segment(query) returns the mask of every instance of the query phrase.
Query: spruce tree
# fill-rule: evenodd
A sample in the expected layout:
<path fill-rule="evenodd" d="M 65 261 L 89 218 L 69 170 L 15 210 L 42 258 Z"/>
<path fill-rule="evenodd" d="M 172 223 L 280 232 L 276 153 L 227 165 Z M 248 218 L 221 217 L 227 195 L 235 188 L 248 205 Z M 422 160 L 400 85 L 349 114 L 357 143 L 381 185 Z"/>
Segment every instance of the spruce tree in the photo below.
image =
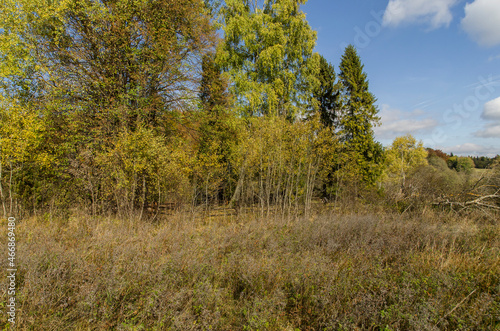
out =
<path fill-rule="evenodd" d="M 336 76 L 333 65 L 332 65 L 322 56 L 320 56 L 319 61 L 319 77 L 318 75 L 319 84 L 314 92 L 314 96 L 318 102 L 319 110 L 322 123 L 328 127 L 335 127 L 337 119 L 336 107 L 339 95 L 338 86 L 335 84 Z"/>
<path fill-rule="evenodd" d="M 237 133 L 233 131 L 233 126 L 232 122 L 235 115 L 232 111 L 232 99 L 228 90 L 229 86 L 228 82 L 222 75 L 220 68 L 215 62 L 215 54 L 210 52 L 203 55 L 202 62 L 202 75 L 199 94 L 201 104 L 202 116 L 199 133 L 199 163 L 202 165 L 204 160 L 212 160 L 213 164 L 208 164 L 211 172 L 218 174 L 209 179 L 214 182 L 219 182 L 218 188 L 215 188 L 216 197 L 220 200 L 227 200 L 231 192 L 231 179 L 232 175 L 231 152 L 237 142 Z"/>
<path fill-rule="evenodd" d="M 382 172 L 383 150 L 381 144 L 374 140 L 373 126 L 379 123 L 378 110 L 375 104 L 376 100 L 374 96 L 369 90 L 369 85 L 367 75 L 364 71 L 364 66 L 354 46 L 349 45 L 345 50 L 341 60 L 339 77 L 340 83 L 340 96 L 341 100 L 339 104 L 341 138 L 344 143 L 346 151 L 350 159 L 356 163 L 356 168 L 361 176 L 362 181 L 367 184 L 374 184 Z"/>
<path fill-rule="evenodd" d="M 203 109 L 208 112 L 217 114 L 220 111 L 229 107 L 230 99 L 228 88 L 228 82 L 222 77 L 220 69 L 215 62 L 215 55 L 212 53 L 203 54 L 202 63 L 202 75 L 199 94 Z"/>

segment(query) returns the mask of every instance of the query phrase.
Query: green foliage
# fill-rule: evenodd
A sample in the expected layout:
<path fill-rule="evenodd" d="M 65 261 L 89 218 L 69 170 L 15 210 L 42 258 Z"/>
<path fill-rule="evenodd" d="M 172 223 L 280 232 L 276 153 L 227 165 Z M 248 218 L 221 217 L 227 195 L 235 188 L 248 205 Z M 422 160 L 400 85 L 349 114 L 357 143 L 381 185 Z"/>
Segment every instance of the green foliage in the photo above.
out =
<path fill-rule="evenodd" d="M 318 102 L 322 123 L 327 126 L 334 127 L 338 124 L 337 113 L 338 100 L 339 94 L 338 87 L 336 84 L 336 75 L 333 66 L 327 62 L 327 60 L 322 56 L 320 56 L 319 65 L 319 84 L 314 91 L 314 96 Z"/>
<path fill-rule="evenodd" d="M 199 96 L 202 108 L 199 131 L 199 151 L 194 180 L 199 188 L 198 201 L 229 201 L 234 187 L 234 172 L 233 168 L 235 149 L 239 142 L 238 133 L 241 124 L 234 113 L 231 95 L 228 91 L 228 82 L 215 62 L 214 53 L 208 53 L 203 56 L 202 65 L 202 77 Z"/>
<path fill-rule="evenodd" d="M 376 100 L 372 93 L 368 91 L 369 86 L 366 73 L 363 70 L 363 66 L 354 46 L 351 45 L 346 48 L 341 60 L 339 77 L 340 83 L 340 103 L 339 107 L 340 117 L 340 132 L 342 141 L 344 141 L 346 148 L 347 159 L 354 160 L 353 169 L 357 169 L 361 181 L 369 185 L 374 184 L 382 173 L 383 151 L 381 144 L 374 141 L 373 126 L 379 123 L 378 110 L 375 104 Z"/>
<path fill-rule="evenodd" d="M 312 120 L 292 123 L 281 117 L 256 117 L 249 120 L 247 128 L 244 132 L 237 152 L 238 158 L 235 164 L 239 170 L 238 183 L 232 201 L 234 203 L 256 203 L 265 211 L 269 213 L 276 208 L 284 213 L 308 211 L 311 206 L 311 201 L 317 189 L 325 175 L 325 165 L 336 155 L 332 154 L 335 141 L 328 130 L 320 123 L 319 116 L 315 116 Z"/>
<path fill-rule="evenodd" d="M 0 9 L 0 165 L 0 192 L 4 216 L 8 210 L 19 215 L 25 210 L 20 206 L 29 206 L 29 210 L 36 210 L 42 202 L 54 201 L 57 196 L 64 195 L 64 187 L 59 185 L 65 174 L 61 166 L 67 162 L 62 153 L 66 146 L 48 144 L 55 141 L 61 143 L 59 139 L 51 137 L 53 130 L 51 126 L 52 120 L 44 111 L 48 108 L 44 105 L 47 101 L 36 78 L 44 75 L 45 71 L 39 64 L 34 40 L 31 32 L 36 29 L 40 30 L 49 22 L 59 20 L 67 5 L 68 1 L 50 1 L 29 0 L 13 1 L 7 0 L 2 2 Z M 52 191 L 56 188 L 61 188 L 57 193 Z"/>
<path fill-rule="evenodd" d="M 194 176 L 195 183 L 199 183 L 200 192 L 197 200 L 206 202 L 211 201 L 229 201 L 234 191 L 237 174 L 236 164 L 238 156 L 237 153 L 238 147 L 241 142 L 241 130 L 244 130 L 244 126 L 240 118 L 236 117 L 231 109 L 221 109 L 215 113 L 205 112 L 202 115 L 198 140 L 198 160 L 194 167 L 195 171 Z"/>
<path fill-rule="evenodd" d="M 475 168 L 480 169 L 487 169 L 492 163 L 493 165 L 494 159 L 492 158 L 490 158 L 483 156 L 479 157 L 472 157 L 472 160 L 473 158 Z"/>
<path fill-rule="evenodd" d="M 384 188 L 386 201 L 401 212 L 407 211 L 409 208 L 413 208 L 429 202 L 425 200 L 434 195 L 435 191 L 428 185 L 429 181 L 435 184 L 439 182 L 438 177 L 444 174 L 429 166 L 428 163 L 432 164 L 436 163 L 438 167 L 444 167 L 444 169 L 449 171 L 441 158 L 433 156 L 429 162 L 427 160 L 428 152 L 423 146 L 422 142 L 417 142 L 414 137 L 409 134 L 408 135 L 395 138 L 392 144 L 386 151 L 386 167 L 384 173 Z"/>
<path fill-rule="evenodd" d="M 96 161 L 103 174 L 101 188 L 103 192 L 101 198 L 107 201 L 114 201 L 121 214 L 131 213 L 136 209 L 142 209 L 146 201 L 153 202 L 175 202 L 184 201 L 190 199 L 189 184 L 189 178 L 193 172 L 194 154 L 183 142 L 176 139 L 169 141 L 155 134 L 153 130 L 142 127 L 133 132 L 125 130 L 119 134 L 112 147 L 97 155 Z"/>
<path fill-rule="evenodd" d="M 115 206 L 121 211 L 144 206 L 146 200 L 155 201 L 174 187 L 184 201 L 188 199 L 190 173 L 179 169 L 192 167 L 193 145 L 187 132 L 194 125 L 180 112 L 192 109 L 198 81 L 197 69 L 204 51 L 213 46 L 214 34 L 202 2 L 196 0 L 179 2 L 133 0 L 93 1 L 69 0 L 65 1 L 6 1 L 1 15 L 0 56 L 3 60 L 0 67 L 1 116 L 5 121 L 0 128 L 2 140 L 2 161 L 0 169 L 0 182 L 8 183 L 8 198 L 0 184 L 4 213 L 6 200 L 11 204 L 29 206 L 34 209 L 52 204 L 52 197 L 62 195 L 85 204 L 90 201 L 94 212 Z M 178 157 L 180 166 L 164 159 L 169 155 Z M 2 171 L 9 174 L 8 182 Z M 182 189 L 176 185 L 183 181 Z"/>
<path fill-rule="evenodd" d="M 143 123 L 160 127 L 165 125 L 164 118 L 167 110 L 174 110 L 194 95 L 190 85 L 196 82 L 195 69 L 201 52 L 209 46 L 213 34 L 207 18 L 203 15 L 204 5 L 198 1 L 171 2 L 166 0 L 152 2 L 142 0 L 126 1 L 92 2 L 72 0 L 63 14 L 63 18 L 41 29 L 34 30 L 32 34 L 37 44 L 37 52 L 42 55 L 39 62 L 47 73 L 46 81 L 51 82 L 45 86 L 47 91 L 66 101 L 69 110 L 87 131 L 97 127 L 105 136 L 117 132 L 121 126 L 132 130 Z"/>
<path fill-rule="evenodd" d="M 470 173 L 475 167 L 474 162 L 470 157 L 464 157 L 459 159 L 456 166 L 457 170 L 457 171 L 462 172 Z"/>
<path fill-rule="evenodd" d="M 199 97 L 201 101 L 203 110 L 212 113 L 217 113 L 225 110 L 231 106 L 231 98 L 228 91 L 228 81 L 221 76 L 221 71 L 215 62 L 215 55 L 212 53 L 203 54 L 202 63 L 202 77 L 200 87 Z"/>
<path fill-rule="evenodd" d="M 373 127 L 378 124 L 376 99 L 369 90 L 367 75 L 355 48 L 348 45 L 341 60 L 338 78 L 332 65 L 313 51 L 317 37 L 300 9 L 306 0 L 273 0 L 267 1 L 229 0 L 222 4 L 219 0 L 159 1 L 135 0 L 89 1 L 84 0 L 5 0 L 0 15 L 0 194 L 4 216 L 16 209 L 19 213 L 84 205 L 93 216 L 111 211 L 127 215 L 140 211 L 140 216 L 150 204 L 212 204 L 227 202 L 233 205 L 258 205 L 262 212 L 309 213 L 314 198 L 358 198 L 370 193 L 384 170 L 392 184 L 414 189 L 428 190 L 430 195 L 466 187 L 473 164 L 471 159 L 454 157 L 448 159 L 453 170 L 437 170 L 443 164 L 431 157 L 426 168 L 423 148 L 410 137 L 398 138 L 387 152 L 374 139 Z M 416 179 L 423 168 L 443 187 L 433 191 Z M 216 28 L 224 30 L 223 38 L 217 45 Z M 444 152 L 431 150 L 429 155 L 447 158 Z"/>
<path fill-rule="evenodd" d="M 46 29 L 46 25 L 61 19 L 64 12 L 68 6 L 69 0 L 46 1 L 42 0 L 6 0 L 1 2 L 0 13 L 0 86 L 3 95 L 17 96 L 20 89 L 25 89 L 30 85 L 36 71 L 43 70 L 38 64 L 35 50 L 37 46 L 33 37 L 33 31 L 36 30 Z"/>
<path fill-rule="evenodd" d="M 233 83 L 232 91 L 236 98 L 236 104 L 244 116 L 265 115 L 278 115 L 294 121 L 312 103 L 312 92 L 315 86 L 318 69 L 318 55 L 313 53 L 317 33 L 310 28 L 300 7 L 307 0 L 296 0 L 266 1 L 262 7 L 257 7 L 249 0 L 228 0 L 222 10 L 223 19 L 224 40 L 218 49 L 217 62 L 230 76 Z"/>
<path fill-rule="evenodd" d="M 453 156 L 448 159 L 447 163 L 449 168 L 457 171 L 460 172 L 470 173 L 475 166 L 474 161 L 469 157 L 463 157 Z"/>
<path fill-rule="evenodd" d="M 441 172 L 445 172 L 446 170 L 450 170 L 448 166 L 447 165 L 446 161 L 439 157 L 435 156 L 432 156 L 428 158 L 428 161 L 429 165 L 433 167 L 437 170 Z"/>
<path fill-rule="evenodd" d="M 376 99 L 369 90 L 367 75 L 363 70 L 364 66 L 353 45 L 349 45 L 345 50 L 341 60 L 339 78 L 341 85 L 341 105 L 342 117 L 341 122 L 343 139 L 356 145 L 366 141 L 373 140 L 373 126 L 379 123 L 379 117 L 377 116 L 378 110 L 375 105 Z"/>

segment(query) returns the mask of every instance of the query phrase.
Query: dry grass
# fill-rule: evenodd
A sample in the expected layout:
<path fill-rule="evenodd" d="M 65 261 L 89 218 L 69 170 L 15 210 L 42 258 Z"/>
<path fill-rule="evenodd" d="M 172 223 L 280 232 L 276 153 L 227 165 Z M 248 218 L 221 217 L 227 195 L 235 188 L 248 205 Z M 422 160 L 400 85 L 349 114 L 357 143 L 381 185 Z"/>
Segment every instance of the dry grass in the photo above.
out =
<path fill-rule="evenodd" d="M 390 214 L 368 215 L 325 215 L 289 220 L 276 218 L 266 219 L 250 215 L 218 221 L 193 220 L 189 214 L 177 214 L 158 224 L 119 220 L 111 218 L 90 220 L 82 215 L 64 221 L 35 218 L 20 221 L 17 227 L 18 263 L 18 329 L 53 330 L 382 330 L 500 330 L 500 225 L 496 222 L 480 222 L 472 217 L 456 220 L 449 216 L 428 211 L 411 217 Z M 6 316 L 2 313 L 0 325 L 7 326 Z M 6 290 L 2 289 L 2 303 L 6 298 Z M 6 247 L 5 238 L 1 238 L 1 247 Z"/>

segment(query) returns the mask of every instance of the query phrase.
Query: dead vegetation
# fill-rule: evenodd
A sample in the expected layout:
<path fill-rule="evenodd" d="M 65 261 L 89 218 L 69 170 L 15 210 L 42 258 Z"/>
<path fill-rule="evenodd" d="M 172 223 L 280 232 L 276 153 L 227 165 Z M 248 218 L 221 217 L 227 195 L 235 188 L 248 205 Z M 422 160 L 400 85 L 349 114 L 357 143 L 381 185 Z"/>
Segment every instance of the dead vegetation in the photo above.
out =
<path fill-rule="evenodd" d="M 243 213 L 217 218 L 197 218 L 191 213 L 177 213 L 155 223 L 111 218 L 89 218 L 85 215 L 49 220 L 48 216 L 21 220 L 18 225 L 18 330 L 98 330 L 105 329 L 128 330 L 450 330 L 465 329 L 497 330 L 500 324 L 500 225 L 474 214 L 458 219 L 454 215 L 425 210 L 418 214 L 322 214 L 305 218 L 262 217 L 257 213 Z M 7 327 L 6 317 L 2 313 L 0 326 Z M 2 303 L 7 294 L 3 288 Z"/>
<path fill-rule="evenodd" d="M 492 168 L 485 171 L 477 172 L 477 176 L 473 176 L 469 179 L 470 183 L 460 192 L 454 196 L 449 196 L 443 195 L 433 204 L 435 205 L 447 207 L 451 210 L 466 211 L 473 209 L 481 210 L 484 213 L 493 210 L 500 210 L 500 164 L 495 164 Z"/>

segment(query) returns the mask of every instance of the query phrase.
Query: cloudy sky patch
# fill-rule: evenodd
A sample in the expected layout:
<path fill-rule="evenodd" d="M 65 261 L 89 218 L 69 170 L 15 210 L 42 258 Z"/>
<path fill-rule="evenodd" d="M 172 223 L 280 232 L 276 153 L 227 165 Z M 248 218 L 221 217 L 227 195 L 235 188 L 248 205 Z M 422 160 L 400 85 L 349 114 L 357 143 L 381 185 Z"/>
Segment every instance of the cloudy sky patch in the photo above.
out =
<path fill-rule="evenodd" d="M 375 128 L 375 138 L 386 146 L 391 144 L 394 138 L 409 133 L 429 147 L 442 149 L 455 154 L 469 154 L 482 153 L 489 155 L 500 152 L 500 99 L 500 65 L 500 0 L 390 0 L 347 1 L 311 0 L 303 8 L 314 30 L 319 27 L 316 51 L 324 56 L 334 66 L 338 75 L 339 63 L 346 45 L 351 44 L 357 48 L 369 80 L 369 89 L 375 95 L 380 112 L 381 126 Z"/>
<path fill-rule="evenodd" d="M 383 19 L 384 25 L 391 26 L 398 26 L 404 23 L 424 23 L 429 25 L 433 29 L 443 26 L 449 26 L 453 18 L 450 8 L 456 4 L 458 0 L 390 0 L 385 11 Z"/>
<path fill-rule="evenodd" d="M 379 115 L 381 118 L 381 126 L 374 128 L 375 133 L 378 139 L 389 139 L 391 140 L 395 138 L 409 133 L 413 135 L 417 135 L 422 132 L 429 131 L 438 125 L 438 122 L 434 119 L 430 118 L 426 112 L 419 109 L 409 112 L 404 112 L 397 109 L 393 109 L 388 105 L 383 105 Z"/>
<path fill-rule="evenodd" d="M 479 44 L 485 46 L 494 46 L 500 44 L 500 0 L 475 0 L 474 2 L 465 4 L 465 17 L 462 19 L 461 24 L 464 30 L 468 33 L 471 38 Z"/>
<path fill-rule="evenodd" d="M 485 146 L 472 143 L 466 143 L 464 144 L 447 147 L 442 148 L 442 150 L 448 153 L 452 153 L 457 154 L 471 156 L 484 156 L 493 157 L 500 154 L 500 148 L 497 146 Z"/>
<path fill-rule="evenodd" d="M 500 122 L 500 97 L 486 103 L 484 106 L 484 109 L 481 117 L 487 120 L 499 120 Z"/>

